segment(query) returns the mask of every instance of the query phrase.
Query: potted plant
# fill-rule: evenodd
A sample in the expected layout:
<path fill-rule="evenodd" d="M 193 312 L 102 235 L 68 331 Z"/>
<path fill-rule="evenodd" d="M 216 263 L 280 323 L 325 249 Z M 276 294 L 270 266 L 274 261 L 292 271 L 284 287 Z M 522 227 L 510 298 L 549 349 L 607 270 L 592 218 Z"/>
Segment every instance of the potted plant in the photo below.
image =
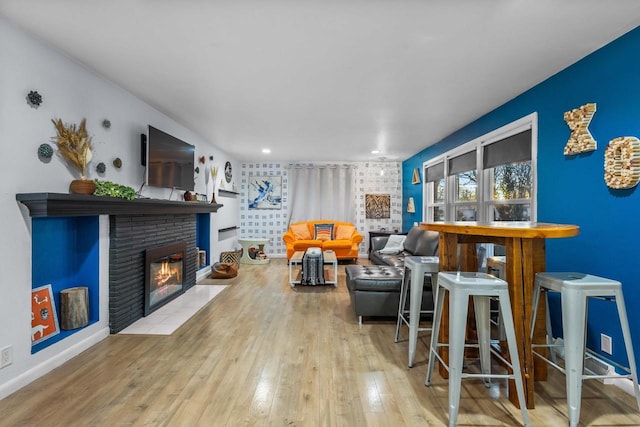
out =
<path fill-rule="evenodd" d="M 72 165 L 80 174 L 81 178 L 72 181 L 70 185 L 70 192 L 78 194 L 93 194 L 95 190 L 95 182 L 86 178 L 87 167 L 92 157 L 92 142 L 86 128 L 86 120 L 84 117 L 79 126 L 72 124 L 64 124 L 61 119 L 52 120 L 57 132 L 56 136 L 53 139 L 57 145 L 60 155 Z"/>

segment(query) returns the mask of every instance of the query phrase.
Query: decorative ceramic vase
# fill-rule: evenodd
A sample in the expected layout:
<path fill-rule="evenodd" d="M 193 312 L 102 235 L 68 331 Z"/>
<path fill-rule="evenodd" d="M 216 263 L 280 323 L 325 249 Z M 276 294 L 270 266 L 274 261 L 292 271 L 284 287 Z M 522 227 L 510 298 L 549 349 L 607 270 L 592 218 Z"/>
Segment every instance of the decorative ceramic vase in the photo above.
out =
<path fill-rule="evenodd" d="M 74 194 L 92 195 L 95 191 L 96 187 L 94 180 L 84 179 L 78 179 L 71 181 L 69 191 Z"/>

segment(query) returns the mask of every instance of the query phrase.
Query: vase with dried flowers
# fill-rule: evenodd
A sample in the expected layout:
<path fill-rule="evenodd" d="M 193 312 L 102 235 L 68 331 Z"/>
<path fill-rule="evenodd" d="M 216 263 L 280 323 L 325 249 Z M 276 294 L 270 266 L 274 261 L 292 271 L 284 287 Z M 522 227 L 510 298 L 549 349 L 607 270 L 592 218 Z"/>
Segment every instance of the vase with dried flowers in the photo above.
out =
<path fill-rule="evenodd" d="M 213 165 L 210 169 L 210 173 L 213 183 L 213 188 L 211 200 L 211 203 L 217 203 L 215 196 L 216 190 L 216 180 L 218 172 L 218 167 Z"/>
<path fill-rule="evenodd" d="M 64 124 L 61 119 L 52 120 L 58 134 L 53 139 L 57 145 L 60 155 L 80 172 L 81 179 L 73 180 L 70 185 L 70 192 L 78 194 L 93 194 L 96 187 L 94 181 L 87 179 L 86 175 L 87 171 L 87 167 L 92 157 L 92 142 L 86 128 L 86 120 L 84 117 L 79 126 L 72 124 Z"/>

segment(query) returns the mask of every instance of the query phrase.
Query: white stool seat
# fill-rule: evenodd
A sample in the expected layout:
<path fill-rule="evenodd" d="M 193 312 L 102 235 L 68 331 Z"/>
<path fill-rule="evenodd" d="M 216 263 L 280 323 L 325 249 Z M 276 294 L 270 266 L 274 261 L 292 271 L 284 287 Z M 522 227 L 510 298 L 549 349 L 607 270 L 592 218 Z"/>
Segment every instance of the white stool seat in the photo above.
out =
<path fill-rule="evenodd" d="M 485 273 L 467 272 L 440 272 L 438 276 L 436 288 L 435 307 L 427 373 L 425 384 L 430 385 L 436 357 L 449 373 L 449 426 L 455 426 L 458 413 L 462 378 L 483 378 L 488 387 L 488 378 L 503 378 L 514 379 L 524 424 L 528 426 L 529 422 L 513 321 L 507 282 Z M 463 361 L 465 345 L 466 325 L 469 296 L 473 295 L 481 365 L 481 374 L 463 373 Z M 497 352 L 492 349 L 490 343 L 490 298 L 498 298 L 508 346 L 511 362 L 507 361 Z M 449 292 L 449 344 L 438 342 L 444 299 L 444 292 Z M 512 374 L 491 374 L 491 353 L 512 369 Z M 438 353 L 438 348 L 447 346 L 449 350 L 449 364 L 447 365 Z"/>
<path fill-rule="evenodd" d="M 434 310 L 422 310 L 421 307 L 424 282 L 424 274 L 431 274 L 432 280 L 430 280 L 434 289 L 439 267 L 439 258 L 432 256 L 409 256 L 404 259 L 403 281 L 401 285 L 399 303 L 398 314 L 395 337 L 395 342 L 399 341 L 400 328 L 402 323 L 406 324 L 409 328 L 409 343 L 408 366 L 412 367 L 415 360 L 415 356 L 417 344 L 418 331 L 430 331 L 432 328 L 419 328 L 420 314 L 432 314 Z M 406 310 L 406 301 L 409 288 L 411 289 L 410 304 L 410 309 Z"/>
<path fill-rule="evenodd" d="M 545 292 L 545 300 L 548 304 L 546 291 L 559 292 L 561 296 L 563 335 L 565 359 L 564 367 L 559 366 L 555 360 L 555 345 L 550 343 L 553 337 L 550 325 L 550 315 L 547 304 L 547 344 L 533 344 L 533 354 L 565 373 L 570 426 L 578 426 L 581 402 L 582 380 L 588 379 L 613 377 L 613 375 L 597 375 L 590 373 L 584 373 L 584 360 L 585 356 L 608 361 L 608 359 L 587 349 L 586 344 L 587 298 L 592 297 L 615 301 L 624 340 L 629 366 L 625 367 L 613 363 L 628 373 L 627 377 L 633 381 L 637 404 L 640 409 L 640 398 L 634 354 L 621 285 L 618 281 L 582 273 L 570 272 L 541 272 L 536 274 L 531 331 L 532 337 L 536 319 L 536 314 L 541 292 Z M 535 349 L 546 348 L 551 351 L 551 360 Z M 617 374 L 615 378 L 625 378 Z"/>

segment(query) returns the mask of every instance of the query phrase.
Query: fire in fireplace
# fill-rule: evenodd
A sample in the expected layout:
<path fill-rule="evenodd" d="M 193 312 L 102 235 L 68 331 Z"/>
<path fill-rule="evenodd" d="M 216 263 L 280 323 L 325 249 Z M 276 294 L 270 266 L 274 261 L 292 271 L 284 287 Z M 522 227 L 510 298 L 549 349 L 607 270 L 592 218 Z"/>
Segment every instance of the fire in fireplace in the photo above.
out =
<path fill-rule="evenodd" d="M 186 241 L 155 248 L 147 249 L 145 253 L 145 300 L 144 315 L 146 316 L 177 297 L 184 292 L 185 263 L 186 245 Z"/>

